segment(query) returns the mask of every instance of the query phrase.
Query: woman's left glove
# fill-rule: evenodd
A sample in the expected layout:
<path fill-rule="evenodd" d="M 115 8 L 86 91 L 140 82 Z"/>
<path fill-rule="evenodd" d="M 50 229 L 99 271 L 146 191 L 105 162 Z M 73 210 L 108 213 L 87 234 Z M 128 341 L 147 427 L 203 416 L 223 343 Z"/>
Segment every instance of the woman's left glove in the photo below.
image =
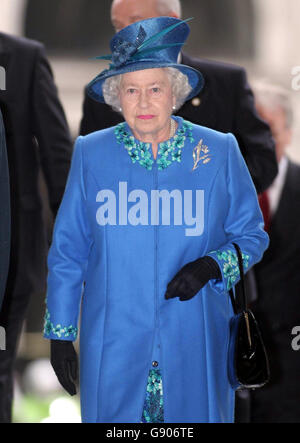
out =
<path fill-rule="evenodd" d="M 209 256 L 205 256 L 187 264 L 182 268 L 169 283 L 167 286 L 165 297 L 167 299 L 179 297 L 180 301 L 187 301 L 194 297 L 207 282 L 211 279 L 221 279 L 221 272 L 217 263 L 214 259 Z"/>

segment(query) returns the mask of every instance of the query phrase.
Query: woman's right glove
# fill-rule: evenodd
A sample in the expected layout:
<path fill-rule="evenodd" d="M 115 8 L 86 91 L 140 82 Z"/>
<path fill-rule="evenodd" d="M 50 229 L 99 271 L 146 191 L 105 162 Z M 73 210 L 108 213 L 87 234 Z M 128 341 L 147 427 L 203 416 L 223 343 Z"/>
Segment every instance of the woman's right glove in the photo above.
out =
<path fill-rule="evenodd" d="M 72 342 L 63 340 L 51 340 L 51 351 L 50 362 L 61 385 L 71 396 L 76 395 L 76 387 L 75 383 L 77 379 L 78 373 L 78 360 L 77 355 Z"/>

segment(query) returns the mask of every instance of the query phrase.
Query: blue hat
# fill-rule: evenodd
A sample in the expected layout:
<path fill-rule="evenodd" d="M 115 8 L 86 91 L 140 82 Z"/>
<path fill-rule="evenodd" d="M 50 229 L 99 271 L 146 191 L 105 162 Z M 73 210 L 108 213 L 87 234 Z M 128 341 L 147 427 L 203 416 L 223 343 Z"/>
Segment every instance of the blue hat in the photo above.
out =
<path fill-rule="evenodd" d="M 204 81 L 202 74 L 198 71 L 188 66 L 180 64 L 177 62 L 180 51 L 190 32 L 190 29 L 186 22 L 176 18 L 170 17 L 156 17 L 136 22 L 130 25 L 118 32 L 112 39 L 110 45 L 112 54 L 110 55 L 96 57 L 96 59 L 111 60 L 109 68 L 103 71 L 88 84 L 87 91 L 90 96 L 97 101 L 104 102 L 102 87 L 105 80 L 110 77 L 134 71 L 155 68 L 172 67 L 179 70 L 188 77 L 189 83 L 193 89 L 186 100 L 188 100 L 198 94 L 203 87 Z"/>

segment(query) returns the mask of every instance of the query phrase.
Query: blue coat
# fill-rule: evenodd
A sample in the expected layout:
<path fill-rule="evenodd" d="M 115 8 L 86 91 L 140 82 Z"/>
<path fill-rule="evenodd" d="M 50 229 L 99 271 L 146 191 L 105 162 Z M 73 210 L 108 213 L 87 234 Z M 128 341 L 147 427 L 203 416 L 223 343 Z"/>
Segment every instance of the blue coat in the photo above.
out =
<path fill-rule="evenodd" d="M 78 138 L 75 145 L 69 178 L 55 224 L 53 239 L 48 258 L 48 281 L 47 306 L 44 337 L 51 339 L 75 340 L 77 336 L 79 315 L 81 305 L 80 340 L 80 377 L 82 422 L 140 422 L 142 413 L 148 374 L 153 359 L 158 360 L 162 375 L 165 423 L 233 422 L 234 395 L 227 378 L 227 357 L 230 319 L 233 314 L 228 291 L 239 279 L 238 263 L 232 242 L 238 243 L 243 253 L 245 271 L 259 261 L 268 245 L 268 237 L 263 228 L 263 221 L 254 186 L 234 136 L 217 132 L 185 121 L 179 117 L 174 117 L 179 124 L 175 137 L 168 142 L 160 144 L 157 159 L 153 159 L 151 146 L 135 139 L 126 123 Z M 164 295 L 168 283 L 185 264 L 207 254 L 218 262 L 222 275 L 221 280 L 211 280 L 192 300 L 181 302 L 178 298 L 165 300 Z"/>

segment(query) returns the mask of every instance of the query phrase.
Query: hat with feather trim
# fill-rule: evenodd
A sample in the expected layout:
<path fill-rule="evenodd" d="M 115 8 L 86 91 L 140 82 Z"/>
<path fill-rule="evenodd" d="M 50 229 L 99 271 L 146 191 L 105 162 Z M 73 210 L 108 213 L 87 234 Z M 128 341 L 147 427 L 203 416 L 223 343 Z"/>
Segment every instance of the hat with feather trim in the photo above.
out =
<path fill-rule="evenodd" d="M 104 70 L 91 81 L 87 86 L 87 92 L 93 99 L 100 102 L 104 102 L 102 87 L 105 80 L 110 77 L 135 71 L 157 68 L 172 67 L 177 69 L 187 76 L 192 90 L 186 100 L 190 99 L 197 95 L 203 87 L 204 81 L 202 74 L 194 68 L 178 63 L 178 56 L 190 32 L 190 29 L 186 22 L 190 19 L 184 21 L 173 17 L 156 17 L 136 22 L 130 25 L 118 32 L 112 39 L 110 45 L 111 51 L 111 55 L 107 55 L 95 57 L 97 60 L 111 60 L 109 68 Z"/>

